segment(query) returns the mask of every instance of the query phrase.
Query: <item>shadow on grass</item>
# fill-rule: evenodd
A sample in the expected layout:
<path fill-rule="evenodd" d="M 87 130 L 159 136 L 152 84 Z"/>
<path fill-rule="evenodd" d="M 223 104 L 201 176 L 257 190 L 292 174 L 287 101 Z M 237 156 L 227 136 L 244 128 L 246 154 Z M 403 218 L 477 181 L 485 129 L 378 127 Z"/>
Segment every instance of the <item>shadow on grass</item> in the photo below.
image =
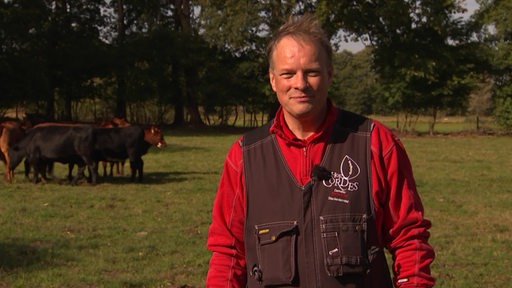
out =
<path fill-rule="evenodd" d="M 55 251 L 61 250 L 62 245 L 66 246 L 66 243 L 54 243 L 50 241 L 38 240 L 28 241 L 17 239 L 13 239 L 9 241 L 0 242 L 0 270 L 7 271 L 11 271 L 33 267 L 41 266 L 58 265 L 61 263 L 71 260 L 69 257 L 61 255 L 56 255 Z"/>
<path fill-rule="evenodd" d="M 99 174 L 97 178 L 97 185 L 105 183 L 122 185 L 125 184 L 134 184 L 138 183 L 147 184 L 161 184 L 178 183 L 200 178 L 209 175 L 218 174 L 218 172 L 208 171 L 160 171 L 144 172 L 142 182 L 139 182 L 137 176 L 134 182 L 131 181 L 131 173 L 128 168 L 128 172 L 125 172 L 124 175 L 114 175 L 112 176 Z M 65 177 L 52 177 L 45 181 L 45 184 L 56 185 L 67 185 L 72 186 L 71 182 Z M 83 186 L 92 185 L 85 179 L 80 179 L 76 185 L 79 186 Z M 26 178 L 20 177 L 22 178 L 21 183 L 31 183 L 32 181 Z M 36 185 L 45 185 L 39 181 Z"/>
<path fill-rule="evenodd" d="M 144 173 L 142 184 L 161 184 L 178 183 L 188 181 L 192 179 L 196 179 L 201 178 L 207 175 L 218 174 L 218 172 L 194 171 L 159 171 L 155 172 L 150 172 Z M 140 183 L 136 180 L 135 182 L 131 182 L 131 177 L 128 175 L 123 175 L 121 176 L 99 176 L 97 182 L 99 184 L 105 183 L 116 184 L 129 184 Z"/>

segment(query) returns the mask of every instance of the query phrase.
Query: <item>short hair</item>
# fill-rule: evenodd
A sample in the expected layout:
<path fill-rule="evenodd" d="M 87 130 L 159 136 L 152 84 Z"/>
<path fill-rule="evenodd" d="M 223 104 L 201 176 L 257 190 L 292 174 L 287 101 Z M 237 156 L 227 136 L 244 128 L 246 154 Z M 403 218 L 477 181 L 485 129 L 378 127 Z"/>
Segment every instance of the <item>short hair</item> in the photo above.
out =
<path fill-rule="evenodd" d="M 319 44 L 322 49 L 324 50 L 327 57 L 327 61 L 332 65 L 333 51 L 330 41 L 318 20 L 313 16 L 309 14 L 303 15 L 291 15 L 286 22 L 275 32 L 267 46 L 267 55 L 269 63 L 269 67 L 273 68 L 273 52 L 280 41 L 284 38 L 289 36 L 298 41 L 310 41 Z"/>

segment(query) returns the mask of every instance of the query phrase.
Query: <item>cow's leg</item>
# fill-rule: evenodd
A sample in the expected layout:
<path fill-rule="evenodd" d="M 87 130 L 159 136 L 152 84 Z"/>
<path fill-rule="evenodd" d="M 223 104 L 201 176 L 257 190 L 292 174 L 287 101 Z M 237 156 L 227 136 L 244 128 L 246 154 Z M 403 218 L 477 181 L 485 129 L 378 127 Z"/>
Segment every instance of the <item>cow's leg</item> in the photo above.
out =
<path fill-rule="evenodd" d="M 9 175 L 10 170 L 7 164 L 8 163 L 4 163 L 4 179 L 6 182 L 10 182 Z"/>
<path fill-rule="evenodd" d="M 8 179 L 9 177 L 8 182 L 11 183 L 12 183 L 12 181 L 14 177 L 14 170 L 9 169 L 8 172 Z"/>
<path fill-rule="evenodd" d="M 120 168 L 120 163 L 122 162 L 118 161 L 114 161 L 113 163 L 112 161 L 112 165 L 115 167 L 116 171 L 116 175 L 121 175 Z"/>
<path fill-rule="evenodd" d="M 117 161 L 118 167 L 118 175 L 124 175 L 124 170 L 125 160 L 123 160 L 118 162 Z"/>
<path fill-rule="evenodd" d="M 131 176 L 131 181 L 134 182 L 135 182 L 137 174 L 138 172 L 138 181 L 141 182 L 142 182 L 143 178 L 143 171 L 142 173 L 143 167 L 143 162 L 141 158 L 140 157 L 129 161 L 131 162 L 130 163 L 132 173 Z"/>
<path fill-rule="evenodd" d="M 114 173 L 113 174 L 114 169 L 115 161 L 110 161 L 109 164 L 109 177 L 113 177 Z"/>
<path fill-rule="evenodd" d="M 40 161 L 38 170 L 41 176 L 41 180 L 45 182 L 48 180 L 47 171 L 49 163 L 47 162 Z"/>
<path fill-rule="evenodd" d="M 33 170 L 33 178 L 32 180 L 34 184 L 38 183 L 39 179 L 39 172 L 41 165 L 40 161 L 31 161 L 31 165 Z"/>
<path fill-rule="evenodd" d="M 98 169 L 99 171 L 99 161 L 94 161 L 94 162 L 90 168 L 89 166 L 89 175 L 88 180 L 90 184 L 92 181 L 92 176 L 95 175 L 96 179 L 95 181 L 97 181 L 97 177 L 100 175 Z"/>
<path fill-rule="evenodd" d="M 136 162 L 132 160 L 130 160 L 131 177 L 130 179 L 133 183 L 135 180 L 137 168 L 136 167 Z"/>
<path fill-rule="evenodd" d="M 76 176 L 74 177 L 73 178 L 71 182 L 72 185 L 76 185 L 79 179 L 80 179 L 84 176 L 85 164 L 80 164 L 82 163 L 78 164 L 77 163 L 78 168 Z"/>
<path fill-rule="evenodd" d="M 45 175 L 48 175 L 50 178 L 53 178 L 54 174 L 53 175 L 54 169 L 54 162 L 52 161 L 48 161 L 45 168 Z M 49 177 L 45 176 L 46 178 L 47 180 L 48 178 Z"/>
<path fill-rule="evenodd" d="M 107 162 L 105 161 L 101 161 L 101 162 L 103 169 L 103 177 L 106 177 L 107 175 Z"/>
<path fill-rule="evenodd" d="M 124 160 L 120 162 L 119 161 L 119 166 L 121 166 L 121 173 L 118 175 L 124 175 L 124 164 L 126 161 Z"/>
<path fill-rule="evenodd" d="M 91 161 L 86 165 L 88 166 L 90 182 L 93 186 L 94 185 L 97 183 L 98 167 L 98 162 L 96 161 Z"/>
<path fill-rule="evenodd" d="M 144 163 L 142 159 L 140 159 L 139 172 L 139 182 L 142 182 L 143 180 L 143 169 Z"/>
<path fill-rule="evenodd" d="M 3 147 L 3 144 L 1 148 L 0 146 L 0 153 L 3 154 L 5 159 L 2 159 L 2 162 L 4 162 L 4 178 L 6 182 L 10 182 L 9 175 L 9 171 L 10 171 L 9 167 L 9 163 L 10 163 L 7 149 Z M 1 127 L 0 126 L 0 136 L 2 131 Z"/>
<path fill-rule="evenodd" d="M 9 170 L 8 166 L 6 162 L 4 162 L 4 180 L 7 181 L 7 175 Z"/>
<path fill-rule="evenodd" d="M 69 182 L 71 182 L 73 178 L 72 172 L 74 168 L 75 164 L 76 163 L 71 162 L 69 163 L 68 164 L 68 173 L 67 178 Z"/>
<path fill-rule="evenodd" d="M 30 174 L 31 165 L 28 159 L 25 159 L 24 162 L 24 171 L 25 177 L 28 181 L 30 178 L 29 174 Z"/>
<path fill-rule="evenodd" d="M 4 178 L 6 182 L 11 183 L 12 183 L 12 179 L 14 174 L 13 170 L 12 170 L 9 168 L 10 160 L 8 153 L 4 153 L 5 160 L 4 167 Z"/>
<path fill-rule="evenodd" d="M 99 161 L 94 161 L 92 157 L 86 156 L 82 156 L 83 164 L 84 165 L 83 169 L 81 173 L 85 177 L 84 171 L 86 166 L 88 170 L 88 174 L 87 180 L 91 185 L 95 185 L 97 183 L 97 179 L 98 171 Z"/>

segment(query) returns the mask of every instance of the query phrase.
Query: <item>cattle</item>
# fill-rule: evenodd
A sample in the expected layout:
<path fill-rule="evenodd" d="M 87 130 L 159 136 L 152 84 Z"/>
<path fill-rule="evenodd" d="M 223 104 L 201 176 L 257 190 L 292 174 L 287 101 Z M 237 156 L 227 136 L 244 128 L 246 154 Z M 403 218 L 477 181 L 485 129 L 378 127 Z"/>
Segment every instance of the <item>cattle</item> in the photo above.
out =
<path fill-rule="evenodd" d="M 9 119 L 0 122 L 0 159 L 4 164 L 4 177 L 5 181 L 9 183 L 12 182 L 13 175 L 14 171 L 9 169 L 9 167 L 11 160 L 8 153 L 8 149 L 24 137 L 24 129 L 21 124 L 21 122 L 13 119 Z"/>
<path fill-rule="evenodd" d="M 92 126 L 92 124 L 79 122 L 71 122 L 49 121 L 42 121 L 30 127 L 32 128 L 52 126 L 69 126 L 67 127 L 76 126 Z M 48 160 L 40 163 L 39 171 L 42 180 L 47 181 L 49 175 L 53 178 L 54 162 Z M 70 182 L 74 179 L 72 173 L 75 163 L 72 161 L 68 163 L 68 175 L 67 177 Z M 29 179 L 29 175 L 31 166 L 28 160 L 25 160 L 25 177 Z"/>
<path fill-rule="evenodd" d="M 147 153 L 151 145 L 162 148 L 167 145 L 164 139 L 163 135 L 158 127 L 154 125 L 146 128 L 136 125 L 131 126 L 114 128 L 95 128 L 94 131 L 95 144 L 94 148 L 96 161 L 122 161 L 129 160 L 131 171 L 131 182 L 136 180 L 143 182 L 143 167 L 144 163 L 141 157 Z"/>
<path fill-rule="evenodd" d="M 101 166 L 103 169 L 103 177 L 107 176 L 107 167 L 110 163 L 109 171 L 108 175 L 112 177 L 113 173 L 114 167 L 116 168 L 116 174 L 119 175 L 124 175 L 124 168 L 125 160 L 121 161 L 101 161 Z M 126 119 L 119 117 L 113 117 L 111 120 L 105 121 L 100 122 L 95 125 L 97 126 L 107 128 L 123 127 L 130 126 L 130 124 Z"/>
<path fill-rule="evenodd" d="M 85 167 L 89 167 L 91 182 L 95 185 L 97 168 L 94 156 L 94 138 L 93 127 L 85 125 L 77 126 L 48 126 L 34 127 L 27 131 L 26 136 L 19 142 L 9 149 L 8 153 L 11 159 L 9 167 L 13 171 L 25 157 L 34 171 L 33 183 L 37 183 L 39 177 L 39 173 L 45 173 L 40 169 L 44 169 L 48 163 L 58 162 L 78 165 L 79 169 L 77 174 L 72 180 L 72 184 L 76 184 L 84 174 Z"/>
<path fill-rule="evenodd" d="M 52 125 L 35 127 L 28 131 L 26 137 L 9 149 L 9 155 L 12 159 L 9 167 L 12 171 L 25 157 L 34 170 L 34 184 L 38 181 L 39 174 L 44 172 L 40 170 L 49 163 L 58 162 L 78 165 L 79 169 L 77 174 L 72 180 L 72 184 L 76 184 L 84 175 L 85 166 L 90 172 L 90 183 L 96 184 L 98 161 L 121 161 L 129 159 L 131 171 L 131 180 L 135 181 L 138 174 L 138 181 L 143 181 L 143 163 L 142 156 L 146 154 L 151 145 L 161 148 L 167 146 L 160 129 L 154 125 L 147 128 L 140 126 L 132 126 L 116 128 L 100 128 L 89 125 L 67 126 L 60 126 Z"/>
<path fill-rule="evenodd" d="M 123 127 L 131 124 L 123 118 L 118 117 L 114 117 L 110 120 L 95 123 L 73 122 L 47 121 L 41 121 L 31 127 L 35 128 L 37 127 L 56 126 L 92 126 L 112 128 L 113 127 Z M 47 174 L 53 175 L 53 171 L 54 163 L 51 161 L 44 161 L 47 163 L 41 164 L 47 167 L 40 167 L 40 172 L 43 180 L 48 181 Z M 71 161 L 68 165 L 68 180 L 70 181 L 74 178 L 72 173 L 75 163 Z M 120 162 L 111 162 L 111 167 L 110 174 L 112 175 L 113 167 L 115 164 L 119 175 L 120 173 Z M 25 176 L 28 178 L 30 168 L 30 164 L 26 160 L 25 167 Z M 102 161 L 104 173 L 106 176 L 106 162 Z"/>

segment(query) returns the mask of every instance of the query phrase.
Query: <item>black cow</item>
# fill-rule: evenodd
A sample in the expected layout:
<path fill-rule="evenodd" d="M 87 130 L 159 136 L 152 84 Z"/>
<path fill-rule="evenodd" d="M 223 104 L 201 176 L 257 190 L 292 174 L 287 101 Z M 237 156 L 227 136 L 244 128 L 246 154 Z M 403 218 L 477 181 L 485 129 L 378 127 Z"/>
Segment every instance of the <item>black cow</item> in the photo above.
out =
<path fill-rule="evenodd" d="M 96 161 L 122 161 L 129 159 L 131 171 L 131 181 L 135 181 L 138 172 L 138 180 L 140 183 L 143 179 L 143 167 L 144 163 L 141 157 L 146 154 L 151 145 L 161 148 L 167 145 L 159 128 L 153 125 L 147 128 L 135 125 L 126 127 L 112 128 L 94 128 L 94 137 L 95 141 L 94 150 L 94 156 Z"/>
<path fill-rule="evenodd" d="M 72 180 L 72 184 L 76 184 L 84 174 L 85 167 L 89 167 L 91 182 L 95 185 L 97 176 L 97 163 L 94 158 L 94 135 L 93 126 L 50 126 L 36 127 L 29 129 L 25 137 L 18 143 L 9 149 L 9 154 L 11 158 L 10 169 L 14 170 L 25 157 L 34 171 L 34 175 L 33 182 L 36 183 L 39 178 L 39 173 L 44 173 L 42 170 L 50 163 L 56 162 L 72 164 L 76 164 L 79 170 L 77 174 Z"/>

